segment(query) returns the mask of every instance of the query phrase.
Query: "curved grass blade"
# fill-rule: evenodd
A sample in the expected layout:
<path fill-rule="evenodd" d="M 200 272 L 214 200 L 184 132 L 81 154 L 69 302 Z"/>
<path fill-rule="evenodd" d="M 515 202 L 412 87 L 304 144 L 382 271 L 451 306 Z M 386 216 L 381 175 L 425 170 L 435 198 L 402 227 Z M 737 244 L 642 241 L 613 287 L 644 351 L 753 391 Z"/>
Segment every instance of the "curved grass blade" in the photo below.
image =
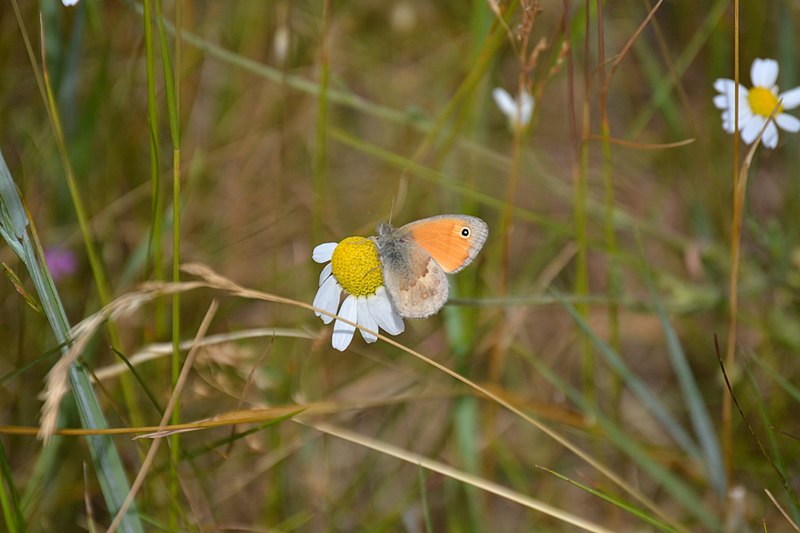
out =
<path fill-rule="evenodd" d="M 616 506 L 641 520 L 646 523 L 663 531 L 673 532 L 678 531 L 668 524 L 656 519 L 652 517 L 642 510 L 635 507 L 617 497 L 613 496 L 567 477 L 555 471 L 537 464 L 536 467 L 553 475 L 611 504 Z"/>
<path fill-rule="evenodd" d="M 712 485 L 719 495 L 725 495 L 727 482 L 723 462 L 722 454 L 714 425 L 704 402 L 703 398 L 676 333 L 669 321 L 664 307 L 657 295 L 653 286 L 648 266 L 644 263 L 643 268 L 646 283 L 651 294 L 654 309 L 660 321 L 666 340 L 668 353 L 681 390 L 683 399 L 686 404 L 695 433 L 699 441 L 705 459 L 704 463 Z"/>
<path fill-rule="evenodd" d="M 701 452 L 697 445 L 691 437 L 669 412 L 663 404 L 647 385 L 634 374 L 614 349 L 597 336 L 579 313 L 576 308 L 559 294 L 552 292 L 568 312 L 579 327 L 591 341 L 615 372 L 619 375 L 634 394 L 654 417 L 661 423 L 676 443 L 680 445 L 687 454 L 696 460 L 701 460 Z"/>
<path fill-rule="evenodd" d="M 667 492 L 689 512 L 704 524 L 707 529 L 714 530 L 718 529 L 718 520 L 713 514 L 702 502 L 702 498 L 688 484 L 668 470 L 655 460 L 622 428 L 608 417 L 585 401 L 584 396 L 563 380 L 548 367 L 539 360 L 515 346 L 518 352 L 525 356 L 542 376 L 549 381 L 581 409 L 586 415 L 594 418 L 608 440 L 622 452 L 627 455 L 655 480 L 660 483 Z M 677 523 L 672 527 L 679 527 Z M 665 513 L 662 518 L 667 518 Z"/>
<path fill-rule="evenodd" d="M 67 344 L 69 337 L 69 326 L 63 306 L 53 280 L 47 267 L 34 228 L 24 207 L 11 174 L 0 150 L 0 233 L 24 263 L 30 275 L 42 306 L 57 342 Z M 106 435 L 94 435 L 86 438 L 101 489 L 110 513 L 114 514 L 128 494 L 130 487 L 118 453 L 113 441 Z M 83 427 L 89 429 L 104 429 L 108 426 L 85 369 L 79 362 L 70 367 L 69 378 Z M 133 509 L 124 516 L 123 530 L 127 532 L 144 532 L 137 511 Z M 61 353 L 67 353 L 66 344 Z"/>

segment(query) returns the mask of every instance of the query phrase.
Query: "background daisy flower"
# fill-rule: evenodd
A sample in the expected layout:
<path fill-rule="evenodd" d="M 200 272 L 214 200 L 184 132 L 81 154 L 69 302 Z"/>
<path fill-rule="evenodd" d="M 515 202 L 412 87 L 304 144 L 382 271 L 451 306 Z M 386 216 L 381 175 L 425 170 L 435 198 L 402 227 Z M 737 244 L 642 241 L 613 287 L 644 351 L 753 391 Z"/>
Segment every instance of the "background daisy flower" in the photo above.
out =
<path fill-rule="evenodd" d="M 780 94 L 776 84 L 779 68 L 777 60 L 756 58 L 751 67 L 751 81 L 754 87 L 750 90 L 739 84 L 739 129 L 744 142 L 750 144 L 755 141 L 762 129 L 767 124 L 762 139 L 763 145 L 768 148 L 776 148 L 778 140 L 778 127 L 786 131 L 793 132 L 800 131 L 800 119 L 783 111 L 787 109 L 793 109 L 800 105 L 800 86 Z M 734 118 L 735 84 L 734 80 L 720 78 L 715 81 L 714 88 L 718 93 L 713 100 L 715 106 L 723 111 L 722 115 L 723 129 L 730 134 L 735 132 Z M 777 106 L 777 111 L 772 122 L 766 123 Z"/>
<path fill-rule="evenodd" d="M 404 324 L 402 319 L 394 310 L 383 283 L 382 271 L 375 244 L 371 239 L 360 237 L 349 237 L 338 243 L 323 243 L 314 248 L 312 256 L 313 260 L 319 263 L 327 263 L 319 276 L 319 287 L 312 305 L 376 332 L 381 328 L 391 335 L 396 335 L 404 331 Z M 343 352 L 349 345 L 354 335 L 356 327 L 336 319 L 332 337 L 332 347 Z M 377 337 L 360 329 L 364 341 L 369 343 L 377 341 Z M 332 317 L 316 312 L 326 325 L 334 320 Z M 343 292 L 347 295 L 340 308 L 339 303 Z"/>
<path fill-rule="evenodd" d="M 505 90 L 501 88 L 496 88 L 492 90 L 492 95 L 500 111 L 507 117 L 510 127 L 514 129 L 527 126 L 531 120 L 534 107 L 534 102 L 533 98 L 528 92 L 523 91 L 515 99 Z"/>

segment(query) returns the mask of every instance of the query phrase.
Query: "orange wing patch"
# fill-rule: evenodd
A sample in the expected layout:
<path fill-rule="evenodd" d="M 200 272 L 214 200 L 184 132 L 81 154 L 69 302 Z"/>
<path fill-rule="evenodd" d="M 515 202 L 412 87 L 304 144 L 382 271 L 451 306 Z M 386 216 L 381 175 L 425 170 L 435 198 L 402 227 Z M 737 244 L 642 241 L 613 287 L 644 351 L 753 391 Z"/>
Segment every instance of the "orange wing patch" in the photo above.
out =
<path fill-rule="evenodd" d="M 434 220 L 427 220 L 416 223 L 410 229 L 410 233 L 413 240 L 432 256 L 445 272 L 450 273 L 458 270 L 470 262 L 474 255 L 471 250 L 474 243 L 473 234 L 466 238 L 461 235 L 461 230 L 470 225 L 465 225 L 463 220 L 444 218 L 438 218 Z"/>

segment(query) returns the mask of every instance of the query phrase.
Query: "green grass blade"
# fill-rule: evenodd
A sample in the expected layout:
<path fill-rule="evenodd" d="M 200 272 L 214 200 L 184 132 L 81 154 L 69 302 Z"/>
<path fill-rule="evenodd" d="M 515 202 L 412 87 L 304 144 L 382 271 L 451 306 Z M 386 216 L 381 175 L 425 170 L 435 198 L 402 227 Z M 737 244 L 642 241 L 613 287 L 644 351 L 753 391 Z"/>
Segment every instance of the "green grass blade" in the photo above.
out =
<path fill-rule="evenodd" d="M 620 451 L 628 456 L 655 480 L 660 483 L 667 492 L 689 512 L 707 527 L 713 530 L 718 528 L 718 520 L 707 507 L 703 504 L 701 496 L 685 482 L 664 467 L 650 456 L 645 449 L 641 446 L 622 428 L 612 420 L 597 409 L 587 403 L 582 395 L 557 375 L 553 370 L 536 358 L 531 356 L 520 349 L 518 351 L 529 359 L 540 374 L 562 392 L 588 416 L 593 418 L 610 443 L 617 447 Z"/>
<path fill-rule="evenodd" d="M 161 52 L 161 56 L 166 94 L 166 99 L 173 152 L 172 190 L 173 196 L 172 255 L 172 281 L 176 283 L 180 281 L 181 241 L 181 139 L 180 106 L 181 36 L 181 2 L 175 4 L 175 41 L 174 50 L 175 66 L 173 70 L 164 16 L 162 12 L 161 0 L 154 0 Z M 172 297 L 172 333 L 173 353 L 171 361 L 172 386 L 177 383 L 181 365 L 181 357 L 179 348 L 181 311 L 180 306 L 180 293 L 175 293 Z M 178 501 L 179 485 L 176 469 L 180 458 L 180 434 L 169 436 L 171 465 L 169 486 L 172 502 Z M 176 400 L 170 423 L 177 424 L 181 422 L 181 402 Z M 170 509 L 169 521 L 170 529 L 175 529 L 177 522 L 177 516 L 182 511 L 173 505 Z"/>
<path fill-rule="evenodd" d="M 647 409 L 663 426 L 676 443 L 680 445 L 689 456 L 696 460 L 701 460 L 700 450 L 691 437 L 670 413 L 657 396 L 648 386 L 633 373 L 615 350 L 596 335 L 574 306 L 565 300 L 557 293 L 553 293 L 559 300 L 561 304 L 611 367 L 623 380 L 628 387 Z"/>
<path fill-rule="evenodd" d="M 673 532 L 677 530 L 668 524 L 657 519 L 651 516 L 642 510 L 631 505 L 617 497 L 613 496 L 572 479 L 548 468 L 541 466 L 537 467 L 607 502 L 618 507 L 646 523 L 663 531 Z"/>
<path fill-rule="evenodd" d="M 69 338 L 69 326 L 63 306 L 50 273 L 46 266 L 34 229 L 23 206 L 12 177 L 0 151 L 0 200 L 3 215 L 0 221 L 4 228 L 3 236 L 14 236 L 15 240 L 9 243 L 16 251 L 21 248 L 19 256 L 30 274 L 41 304 L 56 339 L 60 343 L 66 343 Z M 94 435 L 86 438 L 100 486 L 109 510 L 113 514 L 121 505 L 130 489 L 118 452 L 110 436 Z M 83 427 L 87 429 L 104 429 L 108 426 L 85 369 L 81 364 L 74 364 L 70 370 L 70 382 Z M 132 532 L 144 531 L 137 513 L 133 507 L 124 517 L 122 530 Z M 26 231 L 28 227 L 32 228 L 30 234 Z"/>
<path fill-rule="evenodd" d="M 2 508 L 5 521 L 6 529 L 9 533 L 15 533 L 24 532 L 26 528 L 24 519 L 21 511 L 19 495 L 13 480 L 11 469 L 2 440 L 0 440 L 0 505 Z"/>
<path fill-rule="evenodd" d="M 653 286 L 648 267 L 644 265 L 645 278 L 648 286 L 655 311 L 660 321 L 667 343 L 667 350 L 689 413 L 691 422 L 700 444 L 705 459 L 704 463 L 712 485 L 719 495 L 725 494 L 727 484 L 722 455 L 715 427 L 704 402 L 703 398 L 676 332 L 670 323 L 665 309 Z"/>

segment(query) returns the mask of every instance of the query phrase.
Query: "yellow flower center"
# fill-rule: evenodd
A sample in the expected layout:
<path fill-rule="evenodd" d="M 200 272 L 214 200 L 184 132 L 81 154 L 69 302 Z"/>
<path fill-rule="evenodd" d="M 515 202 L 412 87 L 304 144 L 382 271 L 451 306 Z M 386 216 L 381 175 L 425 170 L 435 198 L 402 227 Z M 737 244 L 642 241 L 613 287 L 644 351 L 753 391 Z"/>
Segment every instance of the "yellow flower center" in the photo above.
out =
<path fill-rule="evenodd" d="M 383 283 L 382 271 L 375 243 L 370 239 L 362 237 L 348 237 L 340 242 L 334 250 L 331 263 L 332 267 L 332 272 L 341 286 L 350 294 L 357 296 L 367 296 L 373 294 Z"/>
<path fill-rule="evenodd" d="M 778 98 L 773 92 L 766 88 L 762 87 L 755 87 L 749 90 L 748 99 L 751 109 L 756 114 L 765 117 L 770 117 L 775 109 L 777 106 L 778 108 L 776 115 L 782 112 L 783 110 L 782 106 L 778 106 Z"/>

